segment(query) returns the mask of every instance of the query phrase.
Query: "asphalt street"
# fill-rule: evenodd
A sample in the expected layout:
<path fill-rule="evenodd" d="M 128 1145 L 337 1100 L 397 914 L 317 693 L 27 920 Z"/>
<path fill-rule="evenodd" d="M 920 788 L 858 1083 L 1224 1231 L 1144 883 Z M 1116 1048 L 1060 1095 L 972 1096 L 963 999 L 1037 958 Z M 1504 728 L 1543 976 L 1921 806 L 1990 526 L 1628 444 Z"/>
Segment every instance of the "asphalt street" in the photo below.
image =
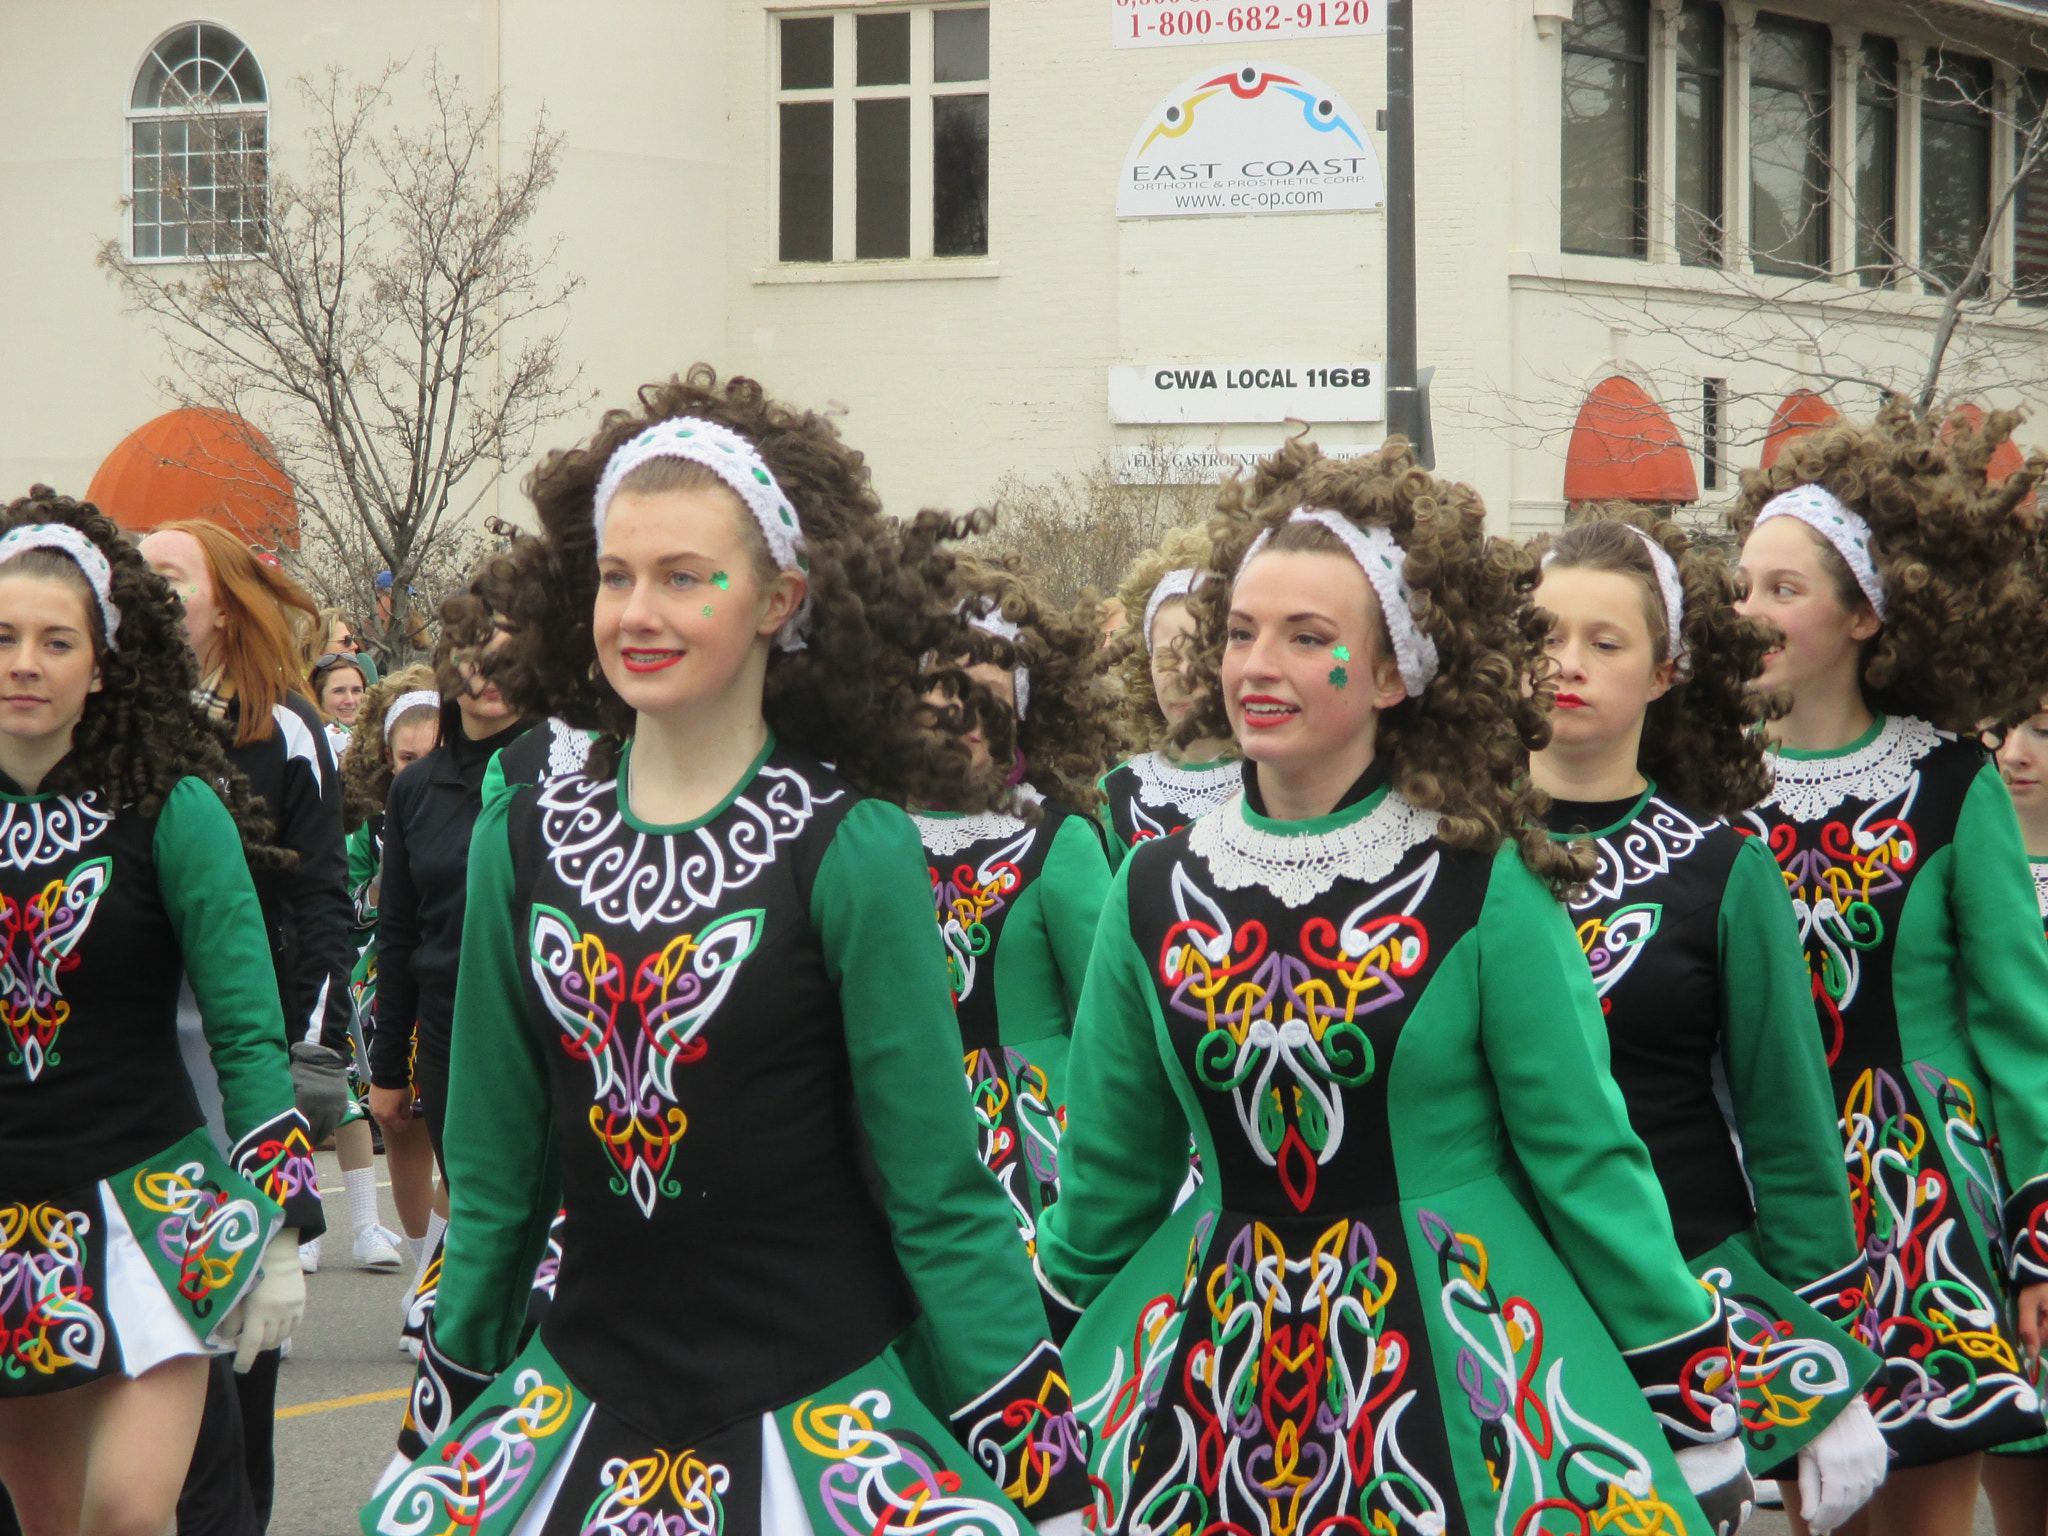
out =
<path fill-rule="evenodd" d="M 375 1275 L 355 1267 L 350 1249 L 349 1222 L 338 1165 L 330 1152 L 318 1157 L 330 1231 L 319 1272 L 308 1277 L 308 1309 L 280 1375 L 276 1437 L 278 1484 L 269 1536 L 349 1536 L 357 1530 L 356 1515 L 391 1453 L 413 1367 L 397 1347 L 403 1291 L 410 1275 Z M 1743 1536 L 1789 1536 L 1783 1515 L 1768 1510 L 1745 1525 Z M 380 1158 L 380 1199 L 387 1227 L 400 1230 L 383 1178 Z M 1994 1536 L 1988 1508 L 1981 1506 L 1972 1536 Z"/>
<path fill-rule="evenodd" d="M 324 1242 L 321 1269 L 308 1278 L 308 1308 L 280 1374 L 276 1431 L 277 1488 L 269 1536 L 344 1536 L 357 1530 L 356 1516 L 392 1451 L 413 1366 L 398 1348 L 403 1293 L 410 1279 L 409 1268 L 395 1275 L 374 1274 L 354 1266 L 349 1219 L 339 1168 L 331 1152 L 317 1157 L 330 1234 Z M 395 1232 L 401 1229 L 387 1189 L 379 1187 L 384 1224 Z M 386 1178 L 379 1158 L 380 1187 Z"/>

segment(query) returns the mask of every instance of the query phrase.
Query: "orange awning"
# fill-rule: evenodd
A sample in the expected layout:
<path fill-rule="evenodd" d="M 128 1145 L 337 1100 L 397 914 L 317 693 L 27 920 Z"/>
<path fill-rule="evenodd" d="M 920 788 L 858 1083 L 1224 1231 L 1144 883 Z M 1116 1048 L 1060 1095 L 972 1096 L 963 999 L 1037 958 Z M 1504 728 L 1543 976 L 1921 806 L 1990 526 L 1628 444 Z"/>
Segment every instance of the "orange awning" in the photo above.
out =
<path fill-rule="evenodd" d="M 129 435 L 106 458 L 92 480 L 86 497 L 127 529 L 142 531 L 168 521 L 198 518 L 218 523 L 250 543 L 270 547 L 299 545 L 296 501 L 267 439 L 245 420 L 224 414 L 187 407 L 156 417 Z"/>
<path fill-rule="evenodd" d="M 1774 412 L 1765 438 L 1760 461 L 1765 468 L 1774 464 L 1788 442 L 1805 433 L 1839 420 L 1839 414 L 1822 396 L 1812 390 L 1800 389 L 1789 393 Z"/>
<path fill-rule="evenodd" d="M 1564 492 L 1567 502 L 1579 503 L 1615 500 L 1653 504 L 1677 504 L 1697 501 L 1698 489 L 1691 458 L 1669 417 L 1637 384 L 1617 375 L 1599 382 L 1580 409 L 1568 446 Z"/>

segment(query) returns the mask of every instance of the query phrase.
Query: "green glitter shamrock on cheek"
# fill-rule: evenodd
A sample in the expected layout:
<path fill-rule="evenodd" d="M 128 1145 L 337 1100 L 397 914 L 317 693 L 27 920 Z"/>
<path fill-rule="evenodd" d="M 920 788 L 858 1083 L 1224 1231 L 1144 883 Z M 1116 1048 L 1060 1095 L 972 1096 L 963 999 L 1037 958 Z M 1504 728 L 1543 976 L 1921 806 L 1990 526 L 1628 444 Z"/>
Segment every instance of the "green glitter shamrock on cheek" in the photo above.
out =
<path fill-rule="evenodd" d="M 1348 684 L 1348 674 L 1345 666 L 1339 665 L 1331 668 L 1327 679 L 1330 685 L 1340 690 L 1344 689 Z M 1333 647 L 1332 654 L 1335 660 L 1340 663 L 1348 662 L 1350 658 L 1348 647 L 1340 644 Z"/>
<path fill-rule="evenodd" d="M 730 585 L 730 576 L 725 570 L 719 570 L 714 573 L 711 579 L 714 585 L 722 591 L 728 590 Z"/>
<path fill-rule="evenodd" d="M 713 609 L 711 605 L 707 604 L 703 608 L 702 613 L 705 618 L 711 618 L 713 615 Z"/>

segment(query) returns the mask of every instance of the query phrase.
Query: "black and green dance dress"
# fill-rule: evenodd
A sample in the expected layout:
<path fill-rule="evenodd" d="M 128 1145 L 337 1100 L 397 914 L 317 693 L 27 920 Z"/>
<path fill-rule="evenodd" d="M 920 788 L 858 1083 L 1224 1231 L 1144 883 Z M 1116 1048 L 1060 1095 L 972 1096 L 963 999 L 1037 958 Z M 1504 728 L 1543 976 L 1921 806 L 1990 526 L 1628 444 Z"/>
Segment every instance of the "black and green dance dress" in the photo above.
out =
<path fill-rule="evenodd" d="M 179 781 L 154 819 L 108 808 L 99 794 L 24 794 L 0 777 L 0 1025 L 0 1397 L 53 1393 L 115 1375 L 137 1376 L 174 1356 L 227 1352 L 218 1328 L 256 1280 L 265 1246 L 282 1224 L 314 1237 L 325 1229 L 307 1128 L 295 1106 L 279 998 L 262 914 L 235 825 L 217 795 L 197 777 Z M 225 1158 L 215 1146 L 180 1056 L 175 1015 L 184 976 L 196 997 L 233 1147 Z"/>
<path fill-rule="evenodd" d="M 415 1458 L 363 1513 L 364 1532 L 587 1532 L 795 1533 L 952 1525 L 1001 1536 L 1086 1503 L 1085 1458 L 1034 1283 L 999 1191 L 979 1160 L 958 1073 L 959 1047 L 918 839 L 904 814 L 772 740 L 723 804 L 697 822 L 657 828 L 632 816 L 615 778 L 572 775 L 517 790 L 484 811 L 475 834 L 456 1020 L 448 1144 L 453 1208 L 437 1303 L 401 1443 Z M 528 1294 L 556 1210 L 563 1210 L 553 1300 L 536 1335 L 520 1348 Z"/>
<path fill-rule="evenodd" d="M 1002 1186 L 1028 1248 L 1035 1240 L 1036 1222 L 1058 1195 L 1058 1145 L 1065 1122 L 1067 1056 L 1072 1026 L 1110 874 L 1101 836 L 1083 815 L 1040 799 L 1035 822 L 997 810 L 969 815 L 921 810 L 912 816 L 928 861 L 933 903 L 947 955 L 968 1087 L 975 1112 L 982 1158 Z"/>
<path fill-rule="evenodd" d="M 1178 765 L 1159 752 L 1144 752 L 1115 767 L 1098 782 L 1104 798 L 1099 817 L 1108 837 L 1112 864 L 1120 864 L 1134 845 L 1183 830 L 1191 821 L 1220 807 L 1236 792 L 1240 782 L 1240 763 L 1232 757 L 1201 764 Z"/>
<path fill-rule="evenodd" d="M 1608 1044 L 1585 965 L 1561 906 L 1509 846 L 1491 854 L 1453 848 L 1436 836 L 1438 817 L 1390 791 L 1375 767 L 1327 817 L 1271 821 L 1243 799 L 1132 851 L 1110 892 L 1076 1029 L 1063 1194 L 1040 1231 L 1039 1260 L 1050 1279 L 1088 1309 L 1066 1348 L 1079 1414 L 1093 1432 L 1101 1530 L 1214 1536 L 1563 1530 L 1707 1531 L 1671 1450 L 1727 1439 L 1737 1428 L 1726 1326 L 1678 1252 L 1652 1168 L 1608 1072 Z M 1209 1177 L 1176 1212 L 1191 1125 Z"/>
<path fill-rule="evenodd" d="M 1873 1336 L 1885 1363 L 1867 1396 L 1898 1468 L 1925 1465 L 2043 1433 L 2039 1403 L 2015 1353 L 2007 1307 L 2010 1272 L 2025 1283 L 2048 1278 L 2034 1233 L 2048 1234 L 2048 951 L 2030 894 L 2028 867 L 2011 801 L 1984 751 L 1912 717 L 1883 717 L 1850 746 L 1832 752 L 1776 752 L 1772 796 L 1743 820 L 1768 846 L 1792 896 L 1830 1079 L 1851 1199 L 1874 1290 Z"/>
<path fill-rule="evenodd" d="M 1790 904 L 1767 848 L 1719 818 L 1704 817 L 1651 786 L 1642 795 L 1607 803 L 1555 801 L 1546 821 L 1555 837 L 1590 836 L 1597 859 L 1594 875 L 1567 904 L 1594 979 L 1609 1036 L 1612 1072 L 1661 1185 L 1680 1247 L 1695 1275 L 1720 1295 L 1734 1345 L 1747 1458 L 1756 1475 L 1776 1472 L 1855 1399 L 1880 1362 L 1857 1334 L 1867 1329 L 1866 1266 L 1843 1183 L 1826 1064 L 1813 1030 L 1806 969 Z"/>

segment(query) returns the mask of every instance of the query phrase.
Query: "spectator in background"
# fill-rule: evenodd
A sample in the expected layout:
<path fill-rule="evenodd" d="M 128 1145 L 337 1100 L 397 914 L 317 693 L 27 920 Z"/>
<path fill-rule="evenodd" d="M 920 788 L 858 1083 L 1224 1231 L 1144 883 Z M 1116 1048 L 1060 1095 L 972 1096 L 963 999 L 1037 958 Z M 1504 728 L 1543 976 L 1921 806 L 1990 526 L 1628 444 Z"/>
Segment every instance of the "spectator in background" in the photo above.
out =
<path fill-rule="evenodd" d="M 324 728 L 332 754 L 338 762 L 345 751 L 369 684 L 355 655 L 346 651 L 330 651 L 315 659 L 310 672 L 310 682 L 316 705 L 324 720 Z"/>

